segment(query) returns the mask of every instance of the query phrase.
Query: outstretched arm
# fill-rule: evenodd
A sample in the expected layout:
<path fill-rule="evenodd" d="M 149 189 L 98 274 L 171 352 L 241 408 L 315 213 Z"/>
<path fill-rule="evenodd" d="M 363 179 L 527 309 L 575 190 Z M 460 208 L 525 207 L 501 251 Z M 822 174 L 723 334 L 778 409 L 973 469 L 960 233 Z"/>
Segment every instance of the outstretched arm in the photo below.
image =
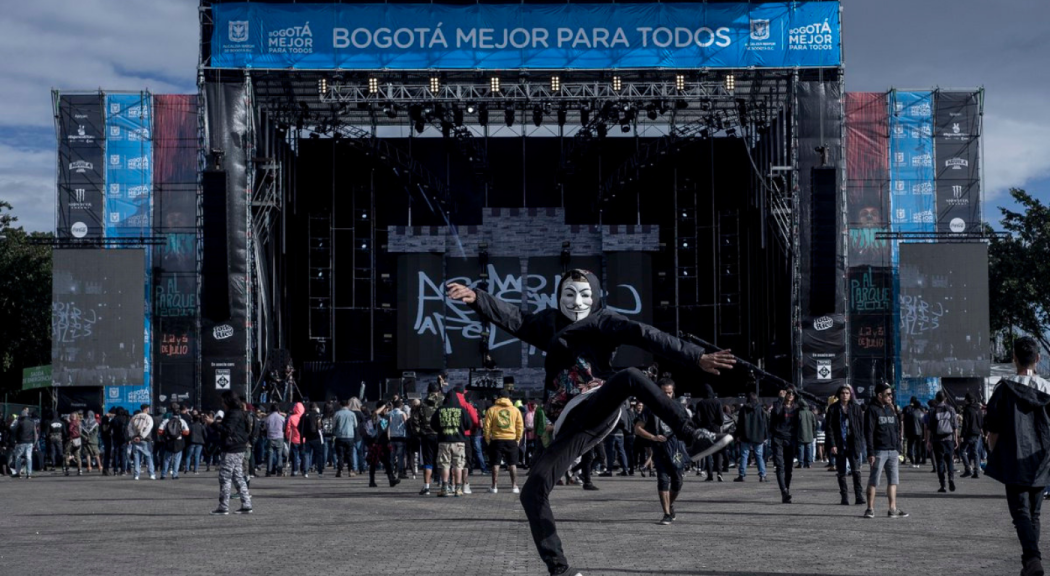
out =
<path fill-rule="evenodd" d="M 619 337 L 623 345 L 632 345 L 687 365 L 695 365 L 707 372 L 718 375 L 722 369 L 732 369 L 737 360 L 730 350 L 724 350 L 707 354 L 699 347 L 649 325 L 626 318 L 617 314 L 609 316 L 601 330 L 609 329 Z"/>
<path fill-rule="evenodd" d="M 549 343 L 549 337 L 554 334 L 550 329 L 544 330 L 542 321 L 531 313 L 523 313 L 519 307 L 501 300 L 481 290 L 476 291 L 462 284 L 451 282 L 447 284 L 447 297 L 452 300 L 463 302 L 480 315 L 484 321 L 491 322 L 515 337 L 542 350 L 546 350 Z"/>

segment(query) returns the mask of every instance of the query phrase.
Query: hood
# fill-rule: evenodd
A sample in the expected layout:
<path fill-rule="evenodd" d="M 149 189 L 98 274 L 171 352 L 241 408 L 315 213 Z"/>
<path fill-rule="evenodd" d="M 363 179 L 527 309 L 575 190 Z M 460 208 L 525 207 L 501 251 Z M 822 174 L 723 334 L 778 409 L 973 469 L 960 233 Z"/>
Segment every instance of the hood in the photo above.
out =
<path fill-rule="evenodd" d="M 99 425 L 95 417 L 94 412 L 89 410 L 85 418 L 81 424 L 82 428 L 89 433 L 90 433 Z"/>
<path fill-rule="evenodd" d="M 713 389 L 710 384 L 705 383 L 701 388 L 700 397 L 704 399 L 711 399 L 716 397 Z"/>
<path fill-rule="evenodd" d="M 1046 407 L 1050 402 L 1050 382 L 1038 376 L 1012 376 L 1001 381 L 1016 395 L 1018 404 L 1024 409 L 1028 410 Z"/>
<path fill-rule="evenodd" d="M 498 398 L 494 404 L 495 406 L 510 407 L 514 407 L 509 398 Z"/>
<path fill-rule="evenodd" d="M 462 408 L 465 408 L 466 403 L 462 392 L 451 391 L 445 396 L 443 405 Z"/>
<path fill-rule="evenodd" d="M 302 402 L 296 402 L 293 407 L 291 415 L 300 415 L 305 412 L 305 408 Z"/>
<path fill-rule="evenodd" d="M 602 283 L 593 272 L 583 269 L 573 269 L 583 273 L 591 287 L 592 298 L 591 309 L 588 317 L 593 316 L 605 310 L 605 294 L 602 290 Z M 554 310 L 559 312 L 559 321 L 554 324 L 557 329 L 572 323 L 573 322 L 564 316 L 559 309 L 559 301 L 562 296 L 562 287 L 569 278 L 568 275 L 563 274 L 561 279 L 558 283 L 558 290 L 554 294 Z"/>

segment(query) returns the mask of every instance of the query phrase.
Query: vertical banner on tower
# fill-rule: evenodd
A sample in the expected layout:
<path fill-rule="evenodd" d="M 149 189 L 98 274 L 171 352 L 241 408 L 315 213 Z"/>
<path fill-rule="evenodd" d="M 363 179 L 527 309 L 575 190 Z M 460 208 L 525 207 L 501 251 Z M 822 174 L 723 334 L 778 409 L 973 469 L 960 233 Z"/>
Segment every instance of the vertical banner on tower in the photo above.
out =
<path fill-rule="evenodd" d="M 981 225 L 981 198 L 979 164 L 979 141 L 981 130 L 981 117 L 980 92 L 949 92 L 937 91 L 935 97 L 935 122 L 936 168 L 937 228 L 939 232 L 963 233 L 977 231 Z"/>
<path fill-rule="evenodd" d="M 848 271 L 847 276 L 848 288 L 849 340 L 851 377 L 859 394 L 870 391 L 878 381 L 888 378 L 892 361 L 892 306 L 893 288 L 890 253 L 890 240 L 884 236 L 889 230 L 890 205 L 889 150 L 889 119 L 886 93 L 848 93 L 845 98 L 847 167 L 847 196 L 849 220 Z"/>
<path fill-rule="evenodd" d="M 197 182 L 197 95 L 155 95 L 153 102 L 153 232 L 165 241 L 153 249 L 155 271 L 153 287 L 155 324 L 156 358 L 153 382 L 157 398 L 160 402 L 187 401 L 199 406 L 196 394 L 196 364 L 198 344 L 197 321 L 196 224 Z"/>
<path fill-rule="evenodd" d="M 151 213 L 152 158 L 151 97 L 147 92 L 130 94 L 107 94 L 106 99 L 106 179 L 105 224 L 107 237 L 144 237 L 150 235 L 152 222 Z"/>
<path fill-rule="evenodd" d="M 60 95 L 58 101 L 59 140 L 58 145 L 58 218 L 56 234 L 59 238 L 98 238 L 104 235 L 104 175 L 103 168 L 105 149 L 102 98 L 101 93 Z"/>

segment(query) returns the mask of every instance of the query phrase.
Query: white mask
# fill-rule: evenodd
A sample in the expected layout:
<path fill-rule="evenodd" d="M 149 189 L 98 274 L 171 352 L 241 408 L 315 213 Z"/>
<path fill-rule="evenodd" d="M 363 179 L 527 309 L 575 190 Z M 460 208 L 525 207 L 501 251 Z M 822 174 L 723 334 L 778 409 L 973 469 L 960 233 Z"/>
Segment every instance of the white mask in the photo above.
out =
<path fill-rule="evenodd" d="M 585 281 L 568 281 L 563 284 L 561 290 L 559 297 L 559 306 L 560 310 L 566 317 L 575 322 L 584 319 L 589 315 L 593 302 L 593 298 L 592 289 L 589 283 Z"/>

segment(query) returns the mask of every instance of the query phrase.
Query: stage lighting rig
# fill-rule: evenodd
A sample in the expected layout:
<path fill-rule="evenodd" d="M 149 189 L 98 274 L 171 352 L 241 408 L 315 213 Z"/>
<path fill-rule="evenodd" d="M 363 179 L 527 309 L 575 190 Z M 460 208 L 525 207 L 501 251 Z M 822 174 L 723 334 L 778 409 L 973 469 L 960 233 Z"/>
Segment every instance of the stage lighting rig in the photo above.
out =
<path fill-rule="evenodd" d="M 685 75 L 681 74 L 677 74 L 675 78 L 675 84 L 676 90 L 680 91 L 684 91 L 686 87 L 686 82 Z"/>
<path fill-rule="evenodd" d="M 454 104 L 452 113 L 453 115 L 453 122 L 455 126 L 462 126 L 464 122 L 464 114 L 462 110 L 458 106 Z"/>
<path fill-rule="evenodd" d="M 481 104 L 478 109 L 478 119 L 479 125 L 483 126 L 487 126 L 488 122 L 488 109 L 485 104 Z"/>
<path fill-rule="evenodd" d="M 476 111 L 476 106 L 472 103 L 468 103 L 466 108 L 466 112 L 469 114 L 474 114 Z"/>
<path fill-rule="evenodd" d="M 515 109 L 513 104 L 508 104 L 505 109 L 504 112 L 505 123 L 507 127 L 512 127 L 514 123 L 515 115 Z"/>
<path fill-rule="evenodd" d="M 736 85 L 735 75 L 732 73 L 727 73 L 723 79 L 723 86 L 727 92 L 734 92 Z"/>
<path fill-rule="evenodd" d="M 580 110 L 580 123 L 585 126 L 589 124 L 590 116 L 590 111 L 588 107 L 582 107 Z"/>
<path fill-rule="evenodd" d="M 374 94 L 379 92 L 379 85 L 378 78 L 374 77 L 369 77 L 368 82 L 368 86 L 369 94 Z"/>
<path fill-rule="evenodd" d="M 557 122 L 559 127 L 564 126 L 567 121 L 567 110 L 564 105 L 558 109 L 557 114 Z"/>
<path fill-rule="evenodd" d="M 432 76 L 429 80 L 429 89 L 432 94 L 437 94 L 440 90 L 440 78 L 436 76 Z"/>
<path fill-rule="evenodd" d="M 396 105 L 392 104 L 387 104 L 383 109 L 384 114 L 389 118 L 393 119 L 397 117 L 397 109 Z"/>
<path fill-rule="evenodd" d="M 612 77 L 611 85 L 613 90 L 619 92 L 622 88 L 622 78 L 618 75 Z"/>
<path fill-rule="evenodd" d="M 552 92 L 556 92 L 560 91 L 561 87 L 561 81 L 559 76 L 556 75 L 551 77 L 550 84 L 550 88 Z"/>
<path fill-rule="evenodd" d="M 658 116 L 657 109 L 655 104 L 651 104 L 646 107 L 646 112 L 647 118 L 651 121 L 655 121 Z"/>
<path fill-rule="evenodd" d="M 500 78 L 496 76 L 490 77 L 490 92 L 500 92 Z"/>
<path fill-rule="evenodd" d="M 597 133 L 600 138 L 606 138 L 608 131 L 608 127 L 604 122 L 600 122 L 597 126 Z"/>
<path fill-rule="evenodd" d="M 325 96 L 328 91 L 328 83 L 327 78 L 322 77 L 318 81 L 318 90 L 319 96 Z"/>
<path fill-rule="evenodd" d="M 540 127 L 542 125 L 543 117 L 543 108 L 537 104 L 533 111 L 533 123 L 536 127 Z"/>

